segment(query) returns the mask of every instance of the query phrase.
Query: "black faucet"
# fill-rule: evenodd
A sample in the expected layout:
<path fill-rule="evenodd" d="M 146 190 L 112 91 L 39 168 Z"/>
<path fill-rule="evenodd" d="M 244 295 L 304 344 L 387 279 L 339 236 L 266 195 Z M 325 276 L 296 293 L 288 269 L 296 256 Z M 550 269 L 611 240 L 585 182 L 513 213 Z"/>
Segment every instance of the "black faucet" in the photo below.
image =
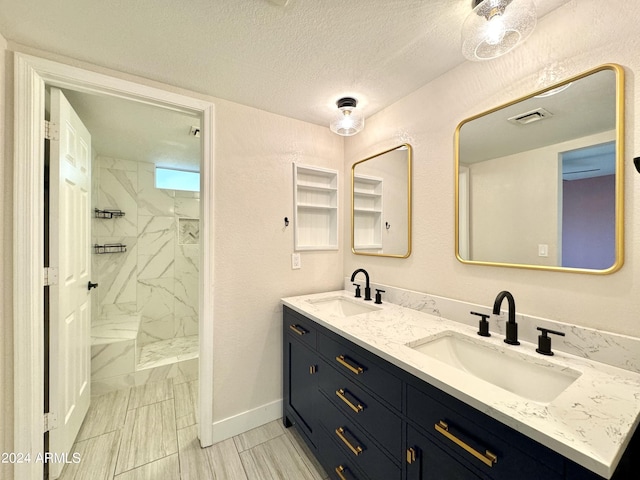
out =
<path fill-rule="evenodd" d="M 361 268 L 354 271 L 351 277 L 351 282 L 355 281 L 355 276 L 360 272 L 364 273 L 366 280 L 365 292 L 365 296 L 364 300 L 368 301 L 372 300 L 371 296 L 371 292 L 369 278 L 369 274 L 363 269 Z"/>
<path fill-rule="evenodd" d="M 497 296 L 494 303 L 493 312 L 494 315 L 499 315 L 501 306 L 504 299 L 506 296 L 508 303 L 508 321 L 506 325 L 506 337 L 504 342 L 511 345 L 519 345 L 520 343 L 517 338 L 518 336 L 518 327 L 515 318 L 515 312 L 516 310 L 514 297 L 509 291 L 502 291 Z"/>

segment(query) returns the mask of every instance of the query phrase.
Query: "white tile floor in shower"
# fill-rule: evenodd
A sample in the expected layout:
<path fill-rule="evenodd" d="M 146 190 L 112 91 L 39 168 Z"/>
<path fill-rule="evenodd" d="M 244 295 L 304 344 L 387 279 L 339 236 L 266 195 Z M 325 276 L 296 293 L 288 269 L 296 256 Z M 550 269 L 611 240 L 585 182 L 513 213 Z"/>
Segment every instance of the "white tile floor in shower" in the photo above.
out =
<path fill-rule="evenodd" d="M 292 428 L 284 429 L 281 421 L 276 421 L 204 449 L 200 448 L 197 438 L 197 398 L 198 382 L 176 377 L 153 383 L 116 391 L 94 398 L 72 451 L 80 453 L 81 463 L 67 465 L 60 480 L 324 480 L 328 477 L 309 451 L 303 441 Z"/>

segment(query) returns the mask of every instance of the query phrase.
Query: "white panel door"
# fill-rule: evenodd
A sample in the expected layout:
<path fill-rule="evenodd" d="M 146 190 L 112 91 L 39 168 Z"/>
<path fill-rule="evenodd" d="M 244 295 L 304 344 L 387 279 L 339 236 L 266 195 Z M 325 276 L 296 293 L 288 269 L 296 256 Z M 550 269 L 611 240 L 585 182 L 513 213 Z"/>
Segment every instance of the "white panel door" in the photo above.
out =
<path fill-rule="evenodd" d="M 57 416 L 57 427 L 50 431 L 49 451 L 59 454 L 68 453 L 73 445 L 90 403 L 90 342 L 91 302 L 88 284 L 91 279 L 91 241 L 90 234 L 91 194 L 91 139 L 89 133 L 60 90 L 51 88 L 51 121 L 54 133 L 51 137 L 50 150 L 50 266 L 59 270 L 58 283 L 50 288 L 50 411 Z M 50 478 L 59 478 L 64 463 L 54 462 L 49 465 Z"/>

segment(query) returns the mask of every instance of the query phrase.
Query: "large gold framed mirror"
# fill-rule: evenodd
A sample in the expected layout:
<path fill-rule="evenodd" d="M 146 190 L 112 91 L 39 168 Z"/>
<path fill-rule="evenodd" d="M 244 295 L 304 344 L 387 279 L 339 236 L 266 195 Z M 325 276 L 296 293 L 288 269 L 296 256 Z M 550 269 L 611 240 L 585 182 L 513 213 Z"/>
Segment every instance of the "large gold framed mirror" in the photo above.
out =
<path fill-rule="evenodd" d="M 405 258 L 411 254 L 411 193 L 412 147 L 408 144 L 403 144 L 357 162 L 352 166 L 351 187 L 351 245 L 353 254 L 363 255 Z"/>
<path fill-rule="evenodd" d="M 607 64 L 465 120 L 458 125 L 455 134 L 455 240 L 455 253 L 460 262 L 471 264 L 602 274 L 612 273 L 623 265 L 624 70 L 619 65 Z"/>

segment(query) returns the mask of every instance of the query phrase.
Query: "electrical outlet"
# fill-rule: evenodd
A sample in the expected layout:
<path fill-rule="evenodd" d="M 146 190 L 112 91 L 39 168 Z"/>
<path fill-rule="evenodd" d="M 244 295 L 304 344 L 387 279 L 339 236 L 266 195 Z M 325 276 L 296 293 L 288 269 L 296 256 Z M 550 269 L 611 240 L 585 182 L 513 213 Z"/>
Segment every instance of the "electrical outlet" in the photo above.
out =
<path fill-rule="evenodd" d="M 300 269 L 301 267 L 301 258 L 299 253 L 292 253 L 291 258 L 291 268 L 294 269 Z"/>

